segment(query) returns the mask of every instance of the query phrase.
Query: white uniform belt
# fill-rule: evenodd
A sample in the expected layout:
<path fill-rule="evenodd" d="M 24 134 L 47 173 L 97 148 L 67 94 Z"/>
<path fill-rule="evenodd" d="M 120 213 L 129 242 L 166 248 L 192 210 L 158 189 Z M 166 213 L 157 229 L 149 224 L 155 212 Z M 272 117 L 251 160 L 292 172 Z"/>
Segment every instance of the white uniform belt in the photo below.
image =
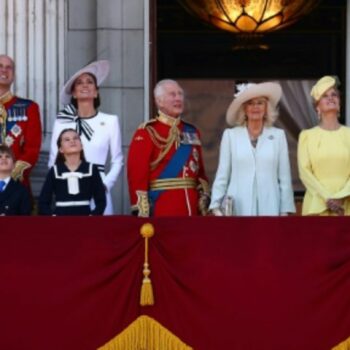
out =
<path fill-rule="evenodd" d="M 58 201 L 57 203 L 56 201 L 56 206 L 58 207 L 62 207 L 79 206 L 83 206 L 90 205 L 90 201 Z"/>

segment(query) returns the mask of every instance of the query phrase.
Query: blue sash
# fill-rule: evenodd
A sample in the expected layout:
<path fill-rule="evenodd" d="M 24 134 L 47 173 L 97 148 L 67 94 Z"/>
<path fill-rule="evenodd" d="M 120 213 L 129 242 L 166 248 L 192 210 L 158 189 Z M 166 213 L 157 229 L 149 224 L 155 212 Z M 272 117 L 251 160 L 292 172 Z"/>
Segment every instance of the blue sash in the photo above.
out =
<path fill-rule="evenodd" d="M 166 166 L 163 170 L 158 177 L 158 179 L 176 178 L 183 167 L 186 163 L 191 153 L 192 149 L 192 144 L 180 144 L 180 145 Z M 152 208 L 161 194 L 165 190 L 149 190 L 149 197 L 150 203 Z M 195 133 L 195 129 L 192 125 L 185 124 L 183 132 L 190 133 Z"/>

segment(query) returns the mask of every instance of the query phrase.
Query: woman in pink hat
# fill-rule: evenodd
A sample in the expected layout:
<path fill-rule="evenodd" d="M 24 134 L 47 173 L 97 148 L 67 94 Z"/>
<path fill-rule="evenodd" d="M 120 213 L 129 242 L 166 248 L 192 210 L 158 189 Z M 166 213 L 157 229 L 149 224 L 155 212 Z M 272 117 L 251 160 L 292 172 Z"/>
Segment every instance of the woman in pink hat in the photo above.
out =
<path fill-rule="evenodd" d="M 245 216 L 277 216 L 295 212 L 287 141 L 284 131 L 272 126 L 277 116 L 276 107 L 281 97 L 282 92 L 280 84 L 268 82 L 267 83 L 238 85 L 238 92 L 228 109 L 226 116 L 227 123 L 234 127 L 225 130 L 221 140 L 219 163 L 213 187 L 210 208 L 215 215 L 232 215 L 233 211 L 224 213 L 222 203 L 224 198 L 233 201 L 234 214 Z"/>
<path fill-rule="evenodd" d="M 60 97 L 61 103 L 65 105 L 64 110 L 60 111 L 55 122 L 52 135 L 49 162 L 49 166 L 52 167 L 55 161 L 57 154 L 57 138 L 63 129 L 72 128 L 78 132 L 82 142 L 86 160 L 91 163 L 97 164 L 106 190 L 107 204 L 104 214 L 109 215 L 114 214 L 111 197 L 111 190 L 119 175 L 123 164 L 123 158 L 121 142 L 121 135 L 118 116 L 104 113 L 99 110 L 100 102 L 99 87 L 109 73 L 109 62 L 106 60 L 100 60 L 92 63 L 81 69 L 72 76 L 66 83 L 61 91 Z M 110 155 L 110 163 L 108 173 L 105 168 L 109 153 Z"/>
<path fill-rule="evenodd" d="M 312 88 L 311 93 L 316 111 L 319 118 L 319 124 L 311 129 L 302 131 L 299 137 L 298 148 L 298 165 L 300 178 L 306 188 L 306 192 L 304 197 L 302 211 L 302 215 L 350 215 L 350 128 L 344 126 L 339 123 L 340 107 L 340 97 L 337 85 L 337 78 L 330 76 L 323 76 Z"/>

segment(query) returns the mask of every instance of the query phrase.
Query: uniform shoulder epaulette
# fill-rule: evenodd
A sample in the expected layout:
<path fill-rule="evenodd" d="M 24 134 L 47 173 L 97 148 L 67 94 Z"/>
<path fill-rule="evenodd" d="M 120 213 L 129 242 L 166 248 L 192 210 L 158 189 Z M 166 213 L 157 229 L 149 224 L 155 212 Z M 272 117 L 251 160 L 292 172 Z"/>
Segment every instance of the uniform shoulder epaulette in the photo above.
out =
<path fill-rule="evenodd" d="M 19 107 L 26 107 L 32 104 L 32 103 L 36 103 L 34 101 L 29 99 L 17 96 L 15 96 L 16 98 L 16 102 L 15 100 L 14 106 Z"/>
<path fill-rule="evenodd" d="M 195 129 L 197 129 L 195 125 L 183 119 L 182 118 L 182 122 L 187 125 Z"/>
<path fill-rule="evenodd" d="M 181 119 L 184 124 L 185 124 L 189 125 L 193 127 L 195 127 L 193 124 L 182 118 Z"/>
<path fill-rule="evenodd" d="M 153 118 L 149 120 L 140 124 L 138 128 L 139 129 L 143 129 L 147 127 L 149 125 L 157 121 L 157 119 L 155 118 Z"/>
<path fill-rule="evenodd" d="M 15 95 L 17 101 L 22 102 L 28 103 L 29 102 L 33 102 L 33 101 L 27 98 L 21 97 L 16 95 L 16 97 Z"/>

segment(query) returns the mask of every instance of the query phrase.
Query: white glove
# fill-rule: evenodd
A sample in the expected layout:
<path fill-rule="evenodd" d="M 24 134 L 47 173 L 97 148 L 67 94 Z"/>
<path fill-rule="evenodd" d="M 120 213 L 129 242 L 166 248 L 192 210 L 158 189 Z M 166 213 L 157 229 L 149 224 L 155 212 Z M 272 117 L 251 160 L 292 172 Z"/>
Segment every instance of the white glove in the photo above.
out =
<path fill-rule="evenodd" d="M 224 216 L 224 214 L 221 209 L 217 208 L 213 208 L 215 209 L 212 209 L 212 214 L 213 212 L 214 216 Z"/>

